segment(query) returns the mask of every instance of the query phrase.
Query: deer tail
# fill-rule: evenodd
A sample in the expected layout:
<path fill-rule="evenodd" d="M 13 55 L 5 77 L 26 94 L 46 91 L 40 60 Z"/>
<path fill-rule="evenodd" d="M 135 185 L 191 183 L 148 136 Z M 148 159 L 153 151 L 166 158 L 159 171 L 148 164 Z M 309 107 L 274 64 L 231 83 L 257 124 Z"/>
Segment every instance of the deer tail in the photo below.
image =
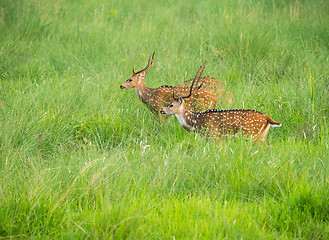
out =
<path fill-rule="evenodd" d="M 277 122 L 271 118 L 272 117 L 267 116 L 267 121 L 271 126 L 272 127 L 280 127 L 283 125 L 281 123 Z"/>

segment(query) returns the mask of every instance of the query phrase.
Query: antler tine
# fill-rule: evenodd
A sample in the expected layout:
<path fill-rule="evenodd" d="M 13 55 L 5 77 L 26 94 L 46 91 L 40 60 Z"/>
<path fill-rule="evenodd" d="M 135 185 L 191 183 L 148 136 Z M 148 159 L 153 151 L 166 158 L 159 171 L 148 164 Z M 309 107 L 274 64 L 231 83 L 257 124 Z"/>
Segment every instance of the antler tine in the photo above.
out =
<path fill-rule="evenodd" d="M 154 51 L 152 55 L 152 52 L 149 58 L 147 67 L 137 72 L 136 71 L 135 73 L 133 68 L 133 73 L 136 74 L 138 74 L 149 69 L 153 63 L 155 53 Z"/>
<path fill-rule="evenodd" d="M 202 74 L 205 67 L 205 62 L 198 70 L 198 71 L 193 80 L 192 85 L 191 85 L 189 94 L 185 96 L 182 96 L 182 98 L 189 98 L 192 94 L 193 86 L 195 82 L 196 78 L 197 80 L 197 77 L 199 82 L 199 78 L 200 79 Z M 202 69 L 203 67 L 203 69 L 200 75 L 199 75 L 200 71 Z M 203 83 L 198 87 L 197 91 L 200 87 L 201 87 Z M 200 76 L 198 77 L 198 76 L 198 75 Z"/>
<path fill-rule="evenodd" d="M 154 53 L 150 55 L 148 62 L 148 67 L 153 64 L 153 63 L 155 52 L 152 52 Z M 152 60 L 151 58 L 152 56 Z"/>
<path fill-rule="evenodd" d="M 175 93 L 173 91 L 173 99 L 177 101 L 179 99 L 175 97 Z"/>
<path fill-rule="evenodd" d="M 200 68 L 199 68 L 197 73 L 194 78 L 191 85 L 189 94 L 185 96 L 181 97 L 184 98 L 189 98 L 190 97 L 192 93 L 193 87 L 194 84 L 196 79 L 197 79 L 197 77 L 199 74 L 202 67 L 201 65 Z"/>
<path fill-rule="evenodd" d="M 202 67 L 203 67 L 201 73 L 200 73 L 196 84 L 196 88 L 193 93 L 197 92 L 202 86 L 204 82 L 204 81 L 198 86 L 197 86 L 200 80 L 205 68 L 206 63 L 206 59 L 205 61 Z"/>

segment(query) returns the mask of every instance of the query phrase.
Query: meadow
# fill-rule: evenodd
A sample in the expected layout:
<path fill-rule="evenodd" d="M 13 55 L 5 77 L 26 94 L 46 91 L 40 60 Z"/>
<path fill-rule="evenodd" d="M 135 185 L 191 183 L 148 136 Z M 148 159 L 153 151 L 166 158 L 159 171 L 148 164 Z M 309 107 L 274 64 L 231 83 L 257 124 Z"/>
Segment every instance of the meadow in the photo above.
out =
<path fill-rule="evenodd" d="M 0 239 L 329 239 L 329 38 L 329 2 L 325 0 L 232 0 L 187 1 L 159 0 L 140 1 L 100 0 L 63 1 L 28 0 L 0 0 Z M 118 87 L 131 76 L 133 65 L 138 69 L 146 67 L 149 54 L 154 51 L 155 55 L 154 65 L 148 70 L 145 82 L 150 87 L 170 85 L 193 78 L 199 66 L 207 59 L 204 76 L 210 76 L 222 81 L 226 88 L 234 94 L 233 109 L 253 109 L 266 114 L 282 124 L 281 128 L 270 128 L 266 144 L 255 144 L 243 138 L 224 139 L 221 144 L 186 132 L 173 115 L 161 121 L 139 100 L 134 90 L 122 90 Z"/>

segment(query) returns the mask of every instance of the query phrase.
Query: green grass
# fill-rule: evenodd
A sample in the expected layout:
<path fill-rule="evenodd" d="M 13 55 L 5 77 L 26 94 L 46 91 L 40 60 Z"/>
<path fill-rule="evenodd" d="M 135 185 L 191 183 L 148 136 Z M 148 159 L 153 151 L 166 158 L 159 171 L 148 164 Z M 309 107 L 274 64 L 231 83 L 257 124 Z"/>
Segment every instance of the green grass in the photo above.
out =
<path fill-rule="evenodd" d="M 0 239 L 195 239 L 329 239 L 329 91 L 326 87 L 329 82 L 329 4 L 326 0 L 298 1 L 252 1 L 109 1 L 47 1 L 41 0 L 21 1 L 1 0 L 0 5 L 0 137 Z M 131 76 L 132 67 L 140 68 L 145 67 L 149 53 L 156 51 L 155 62 L 145 79 L 148 86 L 171 85 L 193 77 L 205 59 L 207 64 L 204 74 L 219 79 L 236 97 L 232 108 L 249 108 L 265 113 L 284 125 L 280 128 L 271 128 L 266 145 L 257 145 L 240 138 L 224 140 L 221 144 L 187 133 L 173 116 L 160 121 L 141 103 L 133 90 L 122 91 L 118 86 Z"/>

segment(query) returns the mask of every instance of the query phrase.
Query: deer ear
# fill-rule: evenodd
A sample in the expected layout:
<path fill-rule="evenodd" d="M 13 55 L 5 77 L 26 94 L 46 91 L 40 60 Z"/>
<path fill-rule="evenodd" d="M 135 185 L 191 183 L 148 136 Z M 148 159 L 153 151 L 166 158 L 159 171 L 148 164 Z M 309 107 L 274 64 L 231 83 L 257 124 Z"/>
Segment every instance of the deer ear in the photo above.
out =
<path fill-rule="evenodd" d="M 146 75 L 146 71 L 144 71 L 140 73 L 138 77 L 139 79 L 143 80 L 144 79 Z"/>

